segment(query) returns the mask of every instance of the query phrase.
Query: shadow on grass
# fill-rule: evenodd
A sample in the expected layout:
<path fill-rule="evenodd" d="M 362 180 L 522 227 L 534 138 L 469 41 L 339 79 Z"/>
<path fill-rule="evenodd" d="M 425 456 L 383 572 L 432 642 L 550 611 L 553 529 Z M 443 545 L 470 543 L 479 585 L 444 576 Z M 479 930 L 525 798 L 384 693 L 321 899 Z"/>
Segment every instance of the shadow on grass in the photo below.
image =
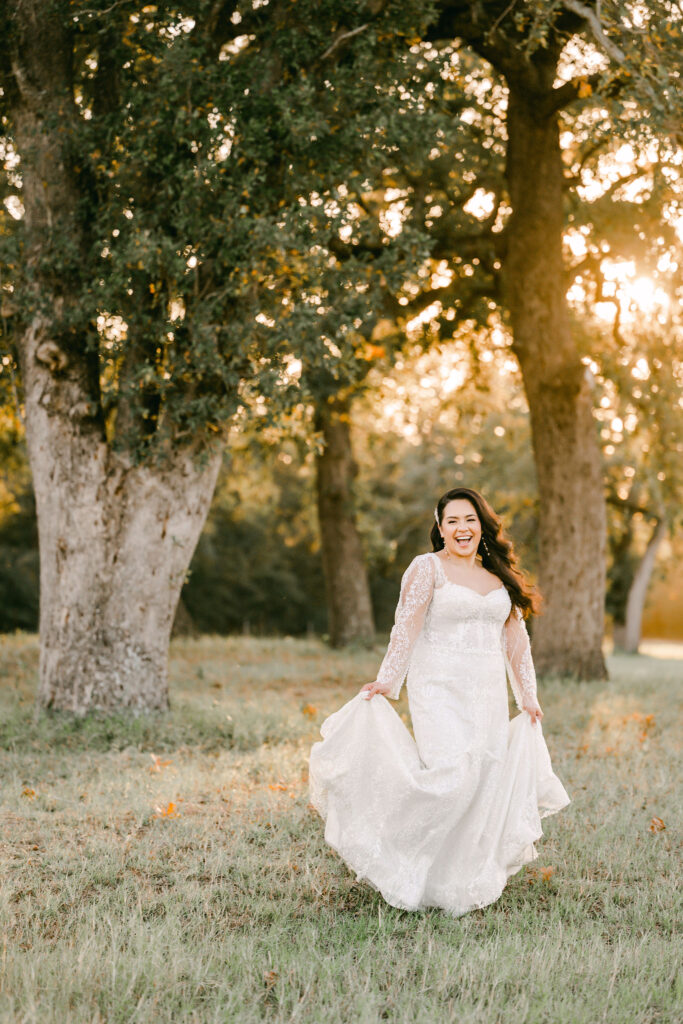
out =
<path fill-rule="evenodd" d="M 94 713 L 82 718 L 54 712 L 44 712 L 36 719 L 33 709 L 28 707 L 15 708 L 6 713 L 0 724 L 0 750 L 21 751 L 28 748 L 77 751 L 97 751 L 122 750 L 128 748 L 166 752 L 184 747 L 203 752 L 231 749 L 242 751 L 254 750 L 265 744 L 276 744 L 296 739 L 309 728 L 309 724 L 276 701 L 267 709 L 243 702 L 231 705 L 228 714 L 225 707 L 206 709 L 179 702 L 172 710 L 140 716 L 125 713 L 108 715 Z"/>

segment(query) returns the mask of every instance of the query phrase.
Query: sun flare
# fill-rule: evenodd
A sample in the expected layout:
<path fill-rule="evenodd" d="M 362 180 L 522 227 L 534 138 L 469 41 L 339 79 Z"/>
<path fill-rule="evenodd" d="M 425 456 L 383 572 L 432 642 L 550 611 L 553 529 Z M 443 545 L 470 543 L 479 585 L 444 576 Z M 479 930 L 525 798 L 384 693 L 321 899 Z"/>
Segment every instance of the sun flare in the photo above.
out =
<path fill-rule="evenodd" d="M 652 277 L 638 274 L 634 261 L 614 261 L 604 260 L 601 265 L 601 269 L 604 281 L 600 299 L 593 304 L 593 312 L 599 319 L 612 324 L 618 311 L 620 321 L 632 321 L 642 317 L 663 316 L 668 312 L 671 300 L 664 288 Z M 570 302 L 581 304 L 588 302 L 591 298 L 580 276 L 566 294 Z"/>

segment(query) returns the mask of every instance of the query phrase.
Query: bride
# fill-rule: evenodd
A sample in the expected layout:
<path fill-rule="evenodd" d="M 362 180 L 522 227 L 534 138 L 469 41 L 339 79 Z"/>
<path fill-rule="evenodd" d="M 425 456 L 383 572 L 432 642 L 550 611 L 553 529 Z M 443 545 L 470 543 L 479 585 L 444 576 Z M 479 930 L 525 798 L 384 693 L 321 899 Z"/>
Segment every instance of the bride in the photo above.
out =
<path fill-rule="evenodd" d="M 309 779 L 311 802 L 325 821 L 325 839 L 359 877 L 378 890 L 388 903 L 410 911 L 437 906 L 456 916 L 499 899 L 508 877 L 537 856 L 534 844 L 542 835 L 541 818 L 565 808 L 570 798 L 554 773 L 543 736 L 534 669 L 524 617 L 535 609 L 536 599 L 521 573 L 496 515 L 478 491 L 458 487 L 443 495 L 435 508 L 431 539 L 433 551 L 415 557 L 405 572 L 390 642 L 376 678 L 321 725 L 322 740 L 311 747 Z M 405 675 L 414 739 L 386 698 L 398 699 Z M 520 714 L 509 720 L 506 671 Z"/>

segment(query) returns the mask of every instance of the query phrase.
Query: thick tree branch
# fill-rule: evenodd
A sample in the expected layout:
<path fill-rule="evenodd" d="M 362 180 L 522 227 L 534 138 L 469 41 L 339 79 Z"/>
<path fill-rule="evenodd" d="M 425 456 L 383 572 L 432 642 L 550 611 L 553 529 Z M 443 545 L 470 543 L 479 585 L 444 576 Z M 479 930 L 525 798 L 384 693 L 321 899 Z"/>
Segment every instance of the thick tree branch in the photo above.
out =
<path fill-rule="evenodd" d="M 352 29 L 338 34 L 330 45 L 319 58 L 320 62 L 324 60 L 329 56 L 344 42 L 352 38 L 367 29 L 370 23 L 369 22 Z"/>
<path fill-rule="evenodd" d="M 518 32 L 516 27 L 509 17 L 515 5 L 508 2 L 495 5 L 473 2 L 447 2 L 441 5 L 439 16 L 424 36 L 431 42 L 460 38 L 509 81 L 513 80 L 530 95 L 546 96 L 548 81 L 552 82 L 562 43 L 553 35 L 548 39 L 546 47 L 530 55 L 523 52 L 524 36 Z M 493 7 L 500 7 L 497 15 Z"/>
<path fill-rule="evenodd" d="M 568 189 L 575 186 L 581 182 L 581 174 L 589 159 L 609 146 L 611 142 L 611 137 L 607 134 L 602 134 L 597 136 L 594 140 L 590 141 L 580 156 L 579 164 L 577 170 L 572 174 L 566 174 L 564 180 L 564 188 Z"/>
<path fill-rule="evenodd" d="M 662 513 L 641 505 L 628 499 L 622 499 L 615 491 L 611 491 L 606 494 L 606 499 L 608 503 L 616 507 L 628 510 L 632 514 L 640 514 L 645 518 L 653 521 L 657 526 L 662 520 Z"/>
<path fill-rule="evenodd" d="M 584 99 L 583 92 L 587 98 L 595 88 L 599 86 L 603 78 L 602 72 L 587 76 L 578 76 L 558 87 L 553 90 L 550 97 L 549 112 L 553 112 L 562 109 L 580 97 Z M 588 92 L 584 91 L 588 88 Z"/>
<path fill-rule="evenodd" d="M 627 69 L 629 73 L 634 73 L 626 54 L 606 33 L 600 20 L 600 3 L 597 4 L 595 10 L 578 0 L 563 0 L 564 8 L 582 18 L 590 30 L 594 40 L 613 63 Z M 636 71 L 636 77 L 656 106 L 659 99 L 652 85 L 643 74 Z"/>
<path fill-rule="evenodd" d="M 606 35 L 599 17 L 599 4 L 596 10 L 577 0 L 563 0 L 564 7 L 584 20 L 590 28 L 595 41 L 612 61 L 623 66 L 627 64 L 627 59 L 625 54 L 616 43 Z"/>

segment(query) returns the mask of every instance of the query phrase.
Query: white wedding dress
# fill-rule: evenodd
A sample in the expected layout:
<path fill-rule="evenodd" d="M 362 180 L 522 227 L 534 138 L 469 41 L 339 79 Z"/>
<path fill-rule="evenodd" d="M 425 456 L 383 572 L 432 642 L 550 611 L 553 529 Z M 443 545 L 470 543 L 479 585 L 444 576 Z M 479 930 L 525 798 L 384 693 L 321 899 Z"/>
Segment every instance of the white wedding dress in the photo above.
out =
<path fill-rule="evenodd" d="M 490 904 L 500 896 L 508 877 L 537 856 L 534 844 L 542 835 L 541 818 L 565 807 L 570 799 L 552 769 L 540 722 L 534 724 L 526 711 L 509 720 L 506 668 L 518 708 L 536 699 L 536 683 L 527 630 L 503 585 L 483 595 L 446 578 L 440 557 L 433 552 L 416 557 L 404 574 L 395 623 L 377 681 L 390 687 L 389 696 L 397 700 L 405 676 L 415 740 L 385 697 L 379 694 L 367 700 L 362 691 L 323 722 L 322 741 L 312 746 L 309 764 L 310 800 L 325 821 L 325 838 L 359 877 L 378 890 L 389 904 L 411 910 L 438 906 L 454 916 Z"/>

